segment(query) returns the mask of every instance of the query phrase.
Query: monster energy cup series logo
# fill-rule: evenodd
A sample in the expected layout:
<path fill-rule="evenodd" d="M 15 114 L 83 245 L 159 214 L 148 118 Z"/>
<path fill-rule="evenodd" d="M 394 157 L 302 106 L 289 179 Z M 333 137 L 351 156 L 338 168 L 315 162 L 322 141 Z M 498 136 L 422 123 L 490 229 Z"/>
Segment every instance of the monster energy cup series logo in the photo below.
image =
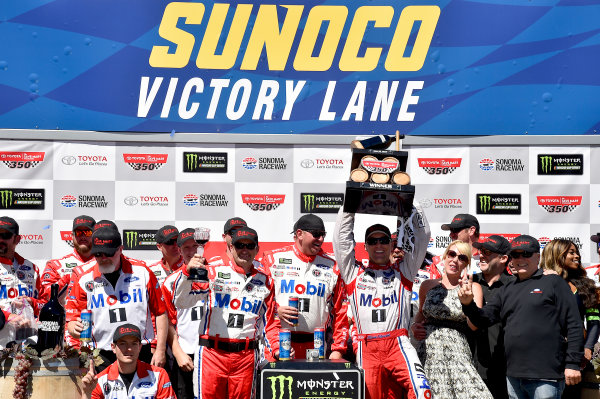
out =
<path fill-rule="evenodd" d="M 1 204 L 3 208 L 8 208 L 12 205 L 13 201 L 13 191 L 11 190 L 1 190 L 0 192 L 0 196 Z"/>
<path fill-rule="evenodd" d="M 292 399 L 292 391 L 293 377 L 289 376 L 288 377 L 281 375 L 277 376 L 269 377 L 267 379 L 271 381 L 272 399 Z M 276 394 L 279 390 L 279 395 Z M 285 394 L 287 390 L 287 396 Z"/>
<path fill-rule="evenodd" d="M 543 173 L 548 174 L 551 170 L 553 157 L 551 156 L 541 156 L 539 157 L 541 165 L 541 166 Z"/>
<path fill-rule="evenodd" d="M 187 165 L 187 169 L 189 170 L 193 170 L 197 169 L 198 161 L 198 154 L 194 153 L 187 153 L 185 154 Z"/>
<path fill-rule="evenodd" d="M 127 231 L 125 232 L 126 244 L 130 249 L 136 247 L 138 242 L 138 232 L 136 231 Z"/>
<path fill-rule="evenodd" d="M 183 167 L 183 171 L 189 173 L 227 173 L 227 153 L 197 152 L 184 152 Z"/>
<path fill-rule="evenodd" d="M 491 207 L 491 196 L 487 195 L 483 195 L 479 196 L 479 201 L 480 209 L 482 213 L 487 213 L 490 211 Z"/>
<path fill-rule="evenodd" d="M 315 207 L 315 195 L 307 194 L 303 194 L 303 202 L 305 210 L 308 212 L 312 211 Z"/>

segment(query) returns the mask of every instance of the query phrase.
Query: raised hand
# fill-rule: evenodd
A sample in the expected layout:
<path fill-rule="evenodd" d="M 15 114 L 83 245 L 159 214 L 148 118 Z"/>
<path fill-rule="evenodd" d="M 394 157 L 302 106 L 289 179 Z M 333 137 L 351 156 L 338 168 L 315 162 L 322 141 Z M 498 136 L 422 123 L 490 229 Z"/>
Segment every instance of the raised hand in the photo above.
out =
<path fill-rule="evenodd" d="M 473 273 L 464 273 L 469 275 L 463 276 L 459 282 L 460 288 L 458 294 L 459 299 L 463 305 L 469 305 L 473 300 L 474 296 L 472 288 L 473 280 Z"/>

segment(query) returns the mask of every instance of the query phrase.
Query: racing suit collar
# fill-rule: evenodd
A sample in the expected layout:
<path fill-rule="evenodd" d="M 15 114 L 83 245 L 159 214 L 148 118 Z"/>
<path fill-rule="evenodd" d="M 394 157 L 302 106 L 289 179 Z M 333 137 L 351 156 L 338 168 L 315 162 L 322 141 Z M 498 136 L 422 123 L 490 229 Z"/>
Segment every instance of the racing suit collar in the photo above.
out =
<path fill-rule="evenodd" d="M 127 258 L 122 254 L 120 256 L 120 267 L 116 270 L 121 270 L 123 274 L 124 273 L 132 274 L 133 272 L 131 264 Z M 94 261 L 93 273 L 93 277 L 94 279 L 98 278 L 103 275 L 102 274 L 99 269 L 98 262 Z"/>
<path fill-rule="evenodd" d="M 16 261 L 18 265 L 22 265 L 24 263 L 25 259 L 17 253 L 15 251 L 14 255 L 14 259 L 12 260 L 9 259 L 5 257 L 0 257 L 0 263 L 6 264 L 9 265 L 13 265 L 14 263 L 14 261 Z"/>
<path fill-rule="evenodd" d="M 235 260 L 231 259 L 228 255 L 227 260 L 228 258 L 228 265 L 235 271 L 240 274 L 245 275 L 249 273 L 253 276 L 258 272 L 254 266 L 254 262 L 253 262 L 251 270 L 247 273 L 242 267 L 237 265 L 234 261 Z"/>
<path fill-rule="evenodd" d="M 302 261 L 305 262 L 313 262 L 317 255 L 322 254 L 322 249 L 318 254 L 313 256 L 307 255 L 300 251 L 297 247 L 295 243 L 292 246 L 294 254 Z"/>
<path fill-rule="evenodd" d="M 139 379 L 143 378 L 148 376 L 148 370 L 151 369 L 150 365 L 141 361 L 138 358 L 136 370 L 136 373 Z M 119 379 L 119 375 L 118 362 L 116 361 L 109 366 L 108 379 L 113 381 Z"/>
<path fill-rule="evenodd" d="M 73 251 L 73 256 L 80 261 L 80 262 L 85 263 L 92 259 L 93 258 L 93 254 L 92 256 L 91 254 L 89 258 L 83 258 L 80 253 L 76 252 L 78 251 L 76 250 Z"/>
<path fill-rule="evenodd" d="M 173 266 L 174 267 L 170 270 L 173 272 L 177 271 L 184 263 L 183 255 L 182 257 L 180 254 L 180 256 Z M 168 271 L 169 269 L 167 266 L 166 260 L 163 256 L 160 261 L 162 268 Z"/>
<path fill-rule="evenodd" d="M 377 270 L 383 270 L 392 268 L 392 264 L 388 261 L 389 262 L 385 265 L 380 265 L 369 262 L 367 268 Z"/>

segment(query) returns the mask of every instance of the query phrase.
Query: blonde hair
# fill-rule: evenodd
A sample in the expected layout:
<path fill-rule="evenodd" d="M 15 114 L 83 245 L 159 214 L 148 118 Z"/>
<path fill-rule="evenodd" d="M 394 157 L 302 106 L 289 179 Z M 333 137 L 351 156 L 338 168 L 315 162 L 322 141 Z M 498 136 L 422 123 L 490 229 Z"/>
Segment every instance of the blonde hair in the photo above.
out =
<path fill-rule="evenodd" d="M 459 240 L 455 240 L 448 245 L 443 254 L 442 260 L 443 259 L 445 259 L 447 255 L 449 250 L 452 246 L 456 246 L 458 250 L 459 253 L 467 256 L 468 258 L 467 269 L 469 272 L 470 268 L 471 261 L 472 255 L 471 246 L 469 243 Z"/>

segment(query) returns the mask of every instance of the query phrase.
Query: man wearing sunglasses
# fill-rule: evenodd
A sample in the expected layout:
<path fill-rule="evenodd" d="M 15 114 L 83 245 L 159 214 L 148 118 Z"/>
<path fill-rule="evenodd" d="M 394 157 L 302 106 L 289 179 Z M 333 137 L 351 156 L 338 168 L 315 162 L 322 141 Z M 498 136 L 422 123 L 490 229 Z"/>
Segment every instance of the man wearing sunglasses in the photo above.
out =
<path fill-rule="evenodd" d="M 357 355 L 357 364 L 364 369 L 367 392 L 366 397 L 370 399 L 391 398 L 431 398 L 431 391 L 422 366 L 415 350 L 408 338 L 408 332 L 411 316 L 411 302 L 413 281 L 424 259 L 430 236 L 429 225 L 421 210 L 414 208 L 409 218 L 398 218 L 398 225 L 402 226 L 398 245 L 402 247 L 404 254 L 403 260 L 395 264 L 389 260 L 392 252 L 391 233 L 387 226 L 377 224 L 370 226 L 365 232 L 365 248 L 369 256 L 368 266 L 355 260 L 354 222 L 355 214 L 340 211 L 336 223 L 333 240 L 333 246 L 354 318 L 352 337 L 354 341 Z"/>
<path fill-rule="evenodd" d="M 165 364 L 165 356 L 168 321 L 161 290 L 155 276 L 144 263 L 137 262 L 122 255 L 122 240 L 119 231 L 111 227 L 104 227 L 95 231 L 92 236 L 92 253 L 95 259 L 91 262 L 92 266 L 80 276 L 73 284 L 65 307 L 69 333 L 78 340 L 83 327 L 80 316 L 82 310 L 89 308 L 92 312 L 92 342 L 94 347 L 100 349 L 100 355 L 106 361 L 98 367 L 104 368 L 116 360 L 111 349 L 112 336 L 117 326 L 125 322 L 131 323 L 140 327 L 143 346 L 140 357 L 144 361 L 148 361 L 153 365 L 161 367 Z M 156 349 L 153 355 L 149 344 L 155 337 L 151 316 L 156 317 Z"/>
<path fill-rule="evenodd" d="M 327 329 L 331 325 L 333 332 L 333 340 L 329 359 L 341 359 L 346 350 L 346 343 L 348 336 L 348 327 L 347 308 L 344 304 L 345 293 L 343 283 L 335 260 L 323 252 L 322 247 L 326 233 L 323 219 L 313 214 L 307 214 L 299 218 L 294 225 L 292 233 L 295 241 L 292 245 L 264 253 L 262 262 L 265 267 L 265 272 L 275 280 L 275 295 L 278 308 L 278 314 L 282 327 L 290 330 L 296 358 L 301 359 L 306 358 L 306 350 L 314 347 L 314 329 L 319 327 Z M 289 297 L 298 297 L 298 308 L 289 306 Z"/>
<path fill-rule="evenodd" d="M 504 333 L 501 323 L 497 323 L 485 329 L 479 329 L 474 333 L 476 345 L 474 356 L 478 371 L 495 399 L 508 398 L 506 383 L 506 361 L 504 351 Z M 515 279 L 515 277 L 505 273 L 510 257 L 511 245 L 507 239 L 499 235 L 492 235 L 482 242 L 474 242 L 473 246 L 480 251 L 480 264 L 481 273 L 473 274 L 473 282 L 479 283 L 483 292 L 484 304 L 490 301 L 498 293 L 499 289 Z"/>
<path fill-rule="evenodd" d="M 175 306 L 181 310 L 196 307 L 203 301 L 210 303 L 205 321 L 201 323 L 194 372 L 197 376 L 194 380 L 194 395 L 200 399 L 241 398 L 251 398 L 254 388 L 254 371 L 259 358 L 258 351 L 260 339 L 265 338 L 265 356 L 270 360 L 278 356 L 279 350 L 278 334 L 280 325 L 275 315 L 275 306 L 273 280 L 262 272 L 260 263 L 254 259 L 258 252 L 258 236 L 255 230 L 247 227 L 242 227 L 232 232 L 232 242 L 228 245 L 231 256 L 225 264 L 210 264 L 206 267 L 204 258 L 196 254 L 183 270 L 182 275 L 175 283 Z M 208 282 L 200 282 L 189 279 L 190 271 L 195 268 L 208 268 Z"/>
<path fill-rule="evenodd" d="M 170 225 L 166 225 L 158 229 L 155 237 L 157 249 L 161 252 L 162 258 L 158 261 L 148 266 L 153 272 L 159 283 L 162 284 L 169 275 L 180 268 L 184 264 L 184 260 L 181 254 L 180 248 L 177 244 L 177 239 L 179 235 L 179 230 L 174 226 Z"/>
<path fill-rule="evenodd" d="M 542 270 L 538 268 L 540 257 L 539 241 L 528 235 L 521 235 L 512 240 L 510 254 L 513 266 L 517 273 L 515 280 L 500 288 L 495 296 L 480 310 L 474 303 L 471 286 L 473 279 L 472 274 L 462 281 L 459 296 L 465 314 L 475 326 L 482 328 L 501 322 L 504 332 L 504 341 L 507 364 L 507 389 L 510 398 L 541 398 L 560 397 L 565 385 L 574 385 L 581 381 L 580 365 L 583 355 L 583 327 L 574 295 L 562 277 L 554 274 L 544 275 Z"/>
<path fill-rule="evenodd" d="M 239 217 L 234 217 L 227 220 L 224 225 L 224 231 L 222 235 L 222 238 L 225 243 L 225 251 L 223 254 L 214 256 L 208 259 L 208 263 L 213 264 L 219 263 L 223 264 L 227 263 L 227 260 L 231 258 L 232 255 L 229 249 L 232 241 L 232 236 L 235 231 L 236 230 L 242 227 L 247 227 L 247 224 L 245 220 Z"/>
<path fill-rule="evenodd" d="M 12 302 L 20 302 L 24 297 L 32 307 L 36 315 L 46 301 L 37 298 L 41 297 L 42 287 L 37 265 L 19 255 L 16 251 L 16 246 L 20 243 L 19 224 L 12 218 L 5 216 L 0 217 L 0 282 L 3 289 L 0 299 L 0 309 L 10 311 Z"/>

